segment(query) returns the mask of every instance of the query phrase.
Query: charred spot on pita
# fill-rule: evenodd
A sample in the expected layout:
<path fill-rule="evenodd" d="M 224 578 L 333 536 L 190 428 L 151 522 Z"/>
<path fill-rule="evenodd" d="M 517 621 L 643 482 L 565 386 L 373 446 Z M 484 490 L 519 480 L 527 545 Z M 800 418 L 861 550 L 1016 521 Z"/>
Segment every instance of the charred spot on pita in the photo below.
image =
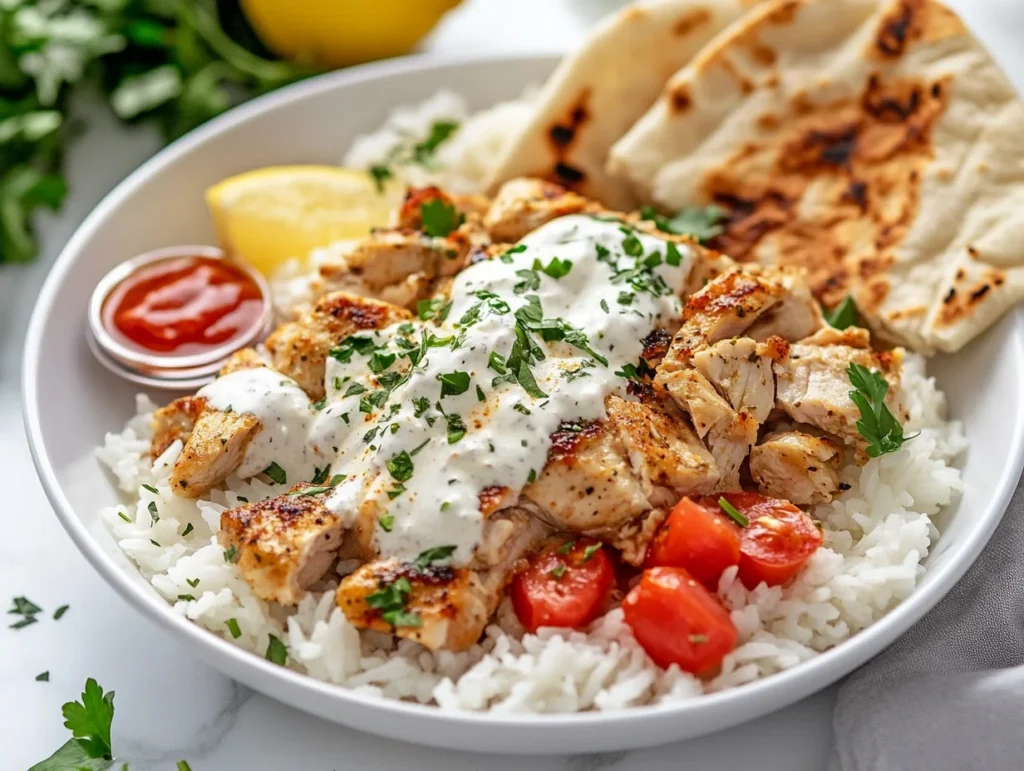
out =
<path fill-rule="evenodd" d="M 672 89 L 669 93 L 669 103 L 673 111 L 677 113 L 685 112 L 692 104 L 688 89 L 684 86 L 680 85 Z"/>
<path fill-rule="evenodd" d="M 684 14 L 677 20 L 673 26 L 673 32 L 676 36 L 683 37 L 709 21 L 712 16 L 706 8 L 698 8 Z"/>
<path fill-rule="evenodd" d="M 883 19 L 876 39 L 876 45 L 880 53 L 886 57 L 899 57 L 904 53 L 908 41 L 914 36 L 916 16 L 921 4 L 920 0 L 901 0 L 896 11 Z"/>
<path fill-rule="evenodd" d="M 577 184 L 584 181 L 586 174 L 578 168 L 564 162 L 558 162 L 554 167 L 554 173 L 559 179 L 569 184 Z"/>
<path fill-rule="evenodd" d="M 854 204 L 863 210 L 867 210 L 867 183 L 857 180 L 851 180 L 848 184 L 847 188 L 843 195 L 843 200 Z"/>
<path fill-rule="evenodd" d="M 549 136 L 554 144 L 560 147 L 565 147 L 572 143 L 575 136 L 575 128 L 559 124 L 554 124 L 549 131 Z"/>

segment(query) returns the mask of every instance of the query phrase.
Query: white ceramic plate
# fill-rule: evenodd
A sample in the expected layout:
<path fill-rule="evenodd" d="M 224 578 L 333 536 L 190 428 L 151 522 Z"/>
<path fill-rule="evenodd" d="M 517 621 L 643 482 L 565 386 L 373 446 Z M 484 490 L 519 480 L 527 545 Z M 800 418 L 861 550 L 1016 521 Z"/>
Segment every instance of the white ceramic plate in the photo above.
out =
<path fill-rule="evenodd" d="M 965 422 L 970 448 L 962 463 L 967 490 L 959 504 L 943 516 L 944 534 L 927 559 L 928 574 L 911 597 L 878 623 L 832 650 L 790 670 L 740 688 L 673 705 L 567 716 L 519 716 L 457 713 L 362 696 L 270 664 L 193 625 L 179 615 L 137 574 L 96 515 L 100 507 L 118 502 L 118 493 L 92 454 L 106 431 L 120 427 L 132 412 L 135 387 L 117 379 L 94 360 L 85 343 L 87 301 L 93 287 L 112 266 L 128 257 L 163 245 L 212 242 L 213 232 L 203 199 L 204 189 L 225 177 L 268 164 L 336 163 L 356 134 L 379 126 L 392 106 L 421 100 L 443 86 L 465 95 L 476 109 L 519 94 L 525 85 L 542 81 L 558 59 L 534 56 L 506 58 L 406 58 L 316 78 L 249 103 L 181 139 L 146 163 L 103 200 L 66 246 L 45 283 L 30 323 L 24 363 L 24 409 L 30 446 L 43 485 L 63 525 L 84 555 L 123 597 L 204 660 L 252 688 L 318 716 L 367 731 L 428 745 L 504 753 L 596 752 L 640 747 L 691 737 L 740 723 L 795 701 L 835 681 L 883 649 L 941 599 L 970 566 L 997 526 L 1019 477 L 1024 456 L 1024 409 L 1020 397 L 1024 373 L 1024 316 L 1017 310 L 959 355 L 933 361 L 930 367 L 949 397 L 952 414 Z"/>

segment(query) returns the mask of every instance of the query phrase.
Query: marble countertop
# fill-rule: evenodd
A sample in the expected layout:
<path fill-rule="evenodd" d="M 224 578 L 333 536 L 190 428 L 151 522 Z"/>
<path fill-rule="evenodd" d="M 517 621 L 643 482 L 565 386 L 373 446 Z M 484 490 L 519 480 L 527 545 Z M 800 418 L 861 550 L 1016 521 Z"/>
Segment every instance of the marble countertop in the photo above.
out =
<path fill-rule="evenodd" d="M 73 147 L 67 168 L 72 190 L 62 214 L 41 221 L 43 254 L 35 264 L 0 268 L 0 460 L 4 473 L 4 504 L 0 509 L 0 602 L 24 594 L 49 613 L 65 603 L 71 607 L 59 622 L 41 614 L 39 623 L 20 630 L 0 631 L 0 771 L 23 769 L 46 757 L 69 738 L 60 715 L 61 703 L 77 698 L 87 676 L 117 692 L 113 740 L 121 761 L 129 762 L 132 771 L 171 770 L 177 760 L 187 760 L 195 771 L 298 769 L 313 771 L 366 768 L 453 771 L 486 767 L 494 771 L 587 771 L 604 767 L 636 771 L 755 768 L 767 771 L 822 771 L 831 745 L 832 688 L 770 716 L 702 739 L 640 751 L 573 757 L 512 758 L 427 749 L 365 735 L 311 717 L 252 692 L 192 658 L 131 609 L 89 567 L 58 524 L 37 481 L 25 441 L 20 410 L 20 354 L 29 312 L 46 270 L 77 225 L 105 193 L 159 147 L 155 134 L 119 127 L 101 109 L 86 104 L 91 128 Z M 428 39 L 427 50 L 550 50 L 574 45 L 596 17 L 622 2 L 614 0 L 469 0 Z M 1024 27 L 1024 4 L 1017 0 L 960 0 L 951 2 L 992 49 L 1020 88 L 1024 83 L 1024 49 L 1018 44 Z M 42 671 L 49 671 L 49 683 L 34 680 Z"/>

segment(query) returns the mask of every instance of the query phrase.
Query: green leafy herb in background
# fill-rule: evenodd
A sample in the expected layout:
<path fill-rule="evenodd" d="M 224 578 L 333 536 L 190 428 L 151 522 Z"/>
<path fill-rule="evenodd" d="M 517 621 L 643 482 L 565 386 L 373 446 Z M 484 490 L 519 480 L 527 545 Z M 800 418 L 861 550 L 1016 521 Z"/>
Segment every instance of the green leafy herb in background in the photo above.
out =
<path fill-rule="evenodd" d="M 1 0 L 0 5 L 0 263 L 29 261 L 38 251 L 31 229 L 32 214 L 42 207 L 59 210 L 68 187 L 62 173 L 62 157 L 76 128 L 75 93 L 91 90 L 101 92 L 118 118 L 129 122 L 154 121 L 168 141 L 175 138 L 239 102 L 301 78 L 312 71 L 272 59 L 251 30 L 234 0 L 15 0 Z"/>
<path fill-rule="evenodd" d="M 64 704 L 62 710 L 65 721 L 64 725 L 72 732 L 72 738 L 47 759 L 31 767 L 30 771 L 97 771 L 108 767 L 113 757 L 111 742 L 111 728 L 114 712 L 114 692 L 105 693 L 94 679 L 89 678 L 86 682 L 81 702 L 71 702 Z"/>
<path fill-rule="evenodd" d="M 659 230 L 677 235 L 688 235 L 702 242 L 710 239 L 722 233 L 723 229 L 720 223 L 726 218 L 726 212 L 716 205 L 710 205 L 706 207 L 692 207 L 683 209 L 673 216 L 669 217 L 662 215 L 653 208 L 648 206 L 641 208 L 641 219 L 652 221 Z"/>

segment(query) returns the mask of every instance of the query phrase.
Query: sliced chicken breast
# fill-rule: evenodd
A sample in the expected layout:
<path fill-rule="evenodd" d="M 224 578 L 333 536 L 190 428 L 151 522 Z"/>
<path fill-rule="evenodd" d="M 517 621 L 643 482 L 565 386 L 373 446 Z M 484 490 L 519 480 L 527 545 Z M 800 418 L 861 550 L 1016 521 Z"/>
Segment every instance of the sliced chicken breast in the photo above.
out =
<path fill-rule="evenodd" d="M 173 493 L 186 498 L 198 498 L 222 482 L 242 463 L 247 447 L 262 425 L 256 417 L 241 413 L 227 413 L 214 410 L 204 410 L 196 421 L 172 470 L 169 480 Z"/>
<path fill-rule="evenodd" d="M 343 579 L 336 595 L 337 603 L 354 626 L 390 633 L 416 641 L 432 650 L 464 651 L 478 641 L 522 559 L 551 532 L 544 525 L 520 508 L 509 508 L 490 516 L 470 567 L 418 566 L 392 559 L 370 562 Z"/>
<path fill-rule="evenodd" d="M 830 502 L 840 487 L 838 472 L 841 460 L 840 448 L 829 439 L 810 435 L 799 431 L 787 431 L 769 434 L 750 452 L 750 470 L 760 492 L 771 497 L 784 498 L 798 505 L 814 505 Z"/>
<path fill-rule="evenodd" d="M 553 435 L 546 465 L 535 481 L 523 489 L 523 498 L 536 506 L 538 515 L 558 530 L 589 534 L 622 549 L 624 561 L 636 564 L 642 562 L 648 542 L 665 515 L 665 509 L 683 495 L 711 492 L 720 478 L 712 455 L 700 442 L 684 416 L 664 401 L 664 395 L 659 391 L 638 403 L 611 396 L 606 400 L 607 421 L 565 424 Z"/>
<path fill-rule="evenodd" d="M 324 489 L 303 484 L 295 486 L 288 494 L 222 512 L 218 538 L 228 557 L 237 564 L 242 575 L 259 598 L 285 605 L 296 605 L 308 589 L 322 578 L 336 558 L 343 539 L 343 522 L 325 507 L 322 499 L 328 494 Z"/>

